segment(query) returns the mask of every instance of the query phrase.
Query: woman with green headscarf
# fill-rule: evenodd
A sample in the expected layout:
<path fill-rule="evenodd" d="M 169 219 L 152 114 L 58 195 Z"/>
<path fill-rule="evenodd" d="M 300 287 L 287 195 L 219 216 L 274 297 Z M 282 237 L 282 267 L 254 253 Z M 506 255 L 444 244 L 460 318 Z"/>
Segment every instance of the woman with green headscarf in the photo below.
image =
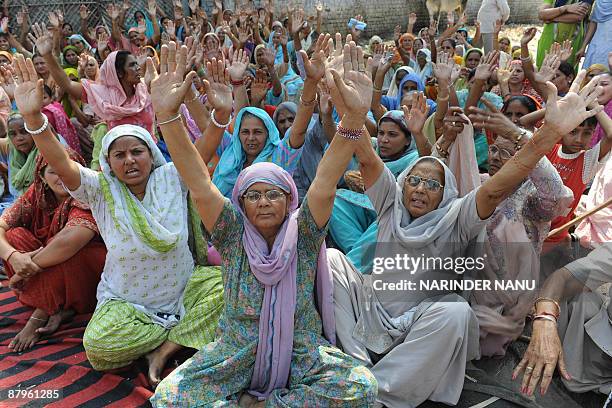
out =
<path fill-rule="evenodd" d="M 9 192 L 16 198 L 20 196 L 27 190 L 34 180 L 34 172 L 38 150 L 30 134 L 26 132 L 25 127 L 24 120 L 21 114 L 17 112 L 13 112 L 9 117 L 7 122 L 9 142 L 8 167 Z"/>
<path fill-rule="evenodd" d="M 71 45 L 65 46 L 62 52 L 63 64 L 63 69 L 71 68 L 78 69 L 79 57 L 78 51 L 76 47 Z M 78 72 L 77 75 L 78 77 Z"/>

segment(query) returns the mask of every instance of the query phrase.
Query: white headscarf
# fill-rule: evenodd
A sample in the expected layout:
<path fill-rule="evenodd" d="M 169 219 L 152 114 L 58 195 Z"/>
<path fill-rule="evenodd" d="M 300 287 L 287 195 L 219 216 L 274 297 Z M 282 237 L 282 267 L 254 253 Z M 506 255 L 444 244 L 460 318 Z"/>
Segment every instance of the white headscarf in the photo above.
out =
<path fill-rule="evenodd" d="M 99 177 L 105 200 L 111 209 L 112 216 L 117 227 L 127 234 L 134 234 L 146 245 L 160 253 L 167 252 L 175 248 L 181 234 L 185 229 L 180 221 L 176 227 L 178 209 L 185 205 L 179 178 L 173 178 L 166 172 L 156 172 L 157 169 L 167 164 L 161 152 L 154 142 L 148 131 L 141 127 L 127 124 L 115 127 L 102 138 L 102 147 L 99 160 L 102 172 Z M 109 148 L 114 141 L 123 136 L 133 136 L 145 142 L 153 157 L 153 169 L 146 188 L 147 208 L 141 201 L 136 199 L 123 183 L 112 173 L 108 160 Z"/>

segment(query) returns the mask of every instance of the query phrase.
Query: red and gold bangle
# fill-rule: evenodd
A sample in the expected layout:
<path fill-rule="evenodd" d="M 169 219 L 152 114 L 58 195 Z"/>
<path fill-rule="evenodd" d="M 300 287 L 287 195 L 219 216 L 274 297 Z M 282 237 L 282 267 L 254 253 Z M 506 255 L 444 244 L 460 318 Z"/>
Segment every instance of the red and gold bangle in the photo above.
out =
<path fill-rule="evenodd" d="M 230 80 L 230 82 L 232 86 L 237 87 L 244 85 L 245 81 L 244 78 L 238 81 Z"/>
<path fill-rule="evenodd" d="M 343 137 L 350 140 L 359 140 L 364 133 L 364 131 L 363 127 L 359 129 L 353 129 L 345 128 L 340 123 L 337 127 L 337 134 L 338 134 Z"/>

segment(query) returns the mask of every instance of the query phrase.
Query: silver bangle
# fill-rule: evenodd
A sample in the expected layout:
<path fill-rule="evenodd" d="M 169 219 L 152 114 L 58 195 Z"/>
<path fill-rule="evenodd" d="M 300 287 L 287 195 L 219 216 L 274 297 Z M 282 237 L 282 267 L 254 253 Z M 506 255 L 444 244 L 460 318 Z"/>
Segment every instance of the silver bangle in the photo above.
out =
<path fill-rule="evenodd" d="M 178 114 L 171 118 L 167 120 L 162 122 L 158 122 L 158 126 L 165 125 L 175 121 L 181 118 L 182 116 L 180 112 Z"/>
<path fill-rule="evenodd" d="M 214 116 L 216 110 L 213 108 L 210 115 L 211 121 L 216 127 L 225 129 L 226 128 L 231 124 L 232 120 L 231 114 L 227 124 L 221 124 L 217 122 Z"/>
<path fill-rule="evenodd" d="M 28 128 L 26 123 L 24 121 L 24 127 L 27 133 L 31 135 L 38 135 L 45 131 L 48 127 L 49 123 L 48 117 L 47 116 L 43 114 L 43 123 L 41 127 L 39 129 L 35 130 L 31 130 Z"/>

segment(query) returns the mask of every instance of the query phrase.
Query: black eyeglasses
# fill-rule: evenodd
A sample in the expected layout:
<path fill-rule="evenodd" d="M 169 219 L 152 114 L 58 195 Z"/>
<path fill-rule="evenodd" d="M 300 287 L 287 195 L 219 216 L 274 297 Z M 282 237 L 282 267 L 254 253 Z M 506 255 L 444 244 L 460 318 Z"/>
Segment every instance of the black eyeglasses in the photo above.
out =
<path fill-rule="evenodd" d="M 512 158 L 513 157 L 513 153 L 512 153 L 507 150 L 502 148 L 502 149 L 499 148 L 495 145 L 490 145 L 489 148 L 489 152 L 492 154 L 499 154 L 500 158 L 503 160 L 508 160 Z"/>
<path fill-rule="evenodd" d="M 424 183 L 427 190 L 434 192 L 438 192 L 444 187 L 441 183 L 436 180 L 432 179 L 427 179 L 417 176 L 413 175 L 409 175 L 406 179 L 406 183 L 412 187 L 418 187 L 422 183 Z"/>
<path fill-rule="evenodd" d="M 272 189 L 267 191 L 264 193 L 257 191 L 250 191 L 244 194 L 242 198 L 252 204 L 258 203 L 261 197 L 265 195 L 266 199 L 271 202 L 274 202 L 279 200 L 286 196 L 286 194 L 279 190 Z"/>

